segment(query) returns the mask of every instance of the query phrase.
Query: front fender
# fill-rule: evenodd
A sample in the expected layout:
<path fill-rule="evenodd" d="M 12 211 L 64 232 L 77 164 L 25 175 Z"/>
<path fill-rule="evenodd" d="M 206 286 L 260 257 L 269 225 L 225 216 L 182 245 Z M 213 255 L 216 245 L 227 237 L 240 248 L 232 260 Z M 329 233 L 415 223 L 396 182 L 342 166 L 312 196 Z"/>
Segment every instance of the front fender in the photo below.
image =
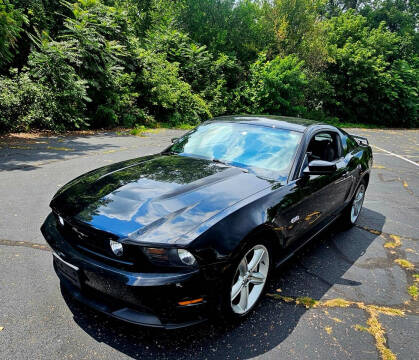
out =
<path fill-rule="evenodd" d="M 278 206 L 282 200 L 291 190 L 292 186 L 287 185 L 266 189 L 258 193 L 226 210 L 187 235 L 190 236 L 196 236 L 187 248 L 195 252 L 201 262 L 208 263 L 227 260 L 232 258 L 245 244 L 247 239 L 262 231 L 269 233 L 275 241 L 275 246 L 280 247 L 284 245 L 283 238 L 280 231 L 276 225 L 277 221 Z"/>

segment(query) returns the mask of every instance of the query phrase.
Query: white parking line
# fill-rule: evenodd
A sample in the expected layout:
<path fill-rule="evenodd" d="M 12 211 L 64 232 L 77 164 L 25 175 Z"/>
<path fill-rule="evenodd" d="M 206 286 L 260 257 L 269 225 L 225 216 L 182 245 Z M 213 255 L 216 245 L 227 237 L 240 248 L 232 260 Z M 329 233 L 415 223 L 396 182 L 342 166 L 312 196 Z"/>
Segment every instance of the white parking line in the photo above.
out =
<path fill-rule="evenodd" d="M 374 145 L 370 145 L 373 147 L 379 150 L 387 153 L 398 158 L 406 161 L 414 165 L 419 167 L 419 164 L 402 156 L 396 154 L 384 149 Z"/>

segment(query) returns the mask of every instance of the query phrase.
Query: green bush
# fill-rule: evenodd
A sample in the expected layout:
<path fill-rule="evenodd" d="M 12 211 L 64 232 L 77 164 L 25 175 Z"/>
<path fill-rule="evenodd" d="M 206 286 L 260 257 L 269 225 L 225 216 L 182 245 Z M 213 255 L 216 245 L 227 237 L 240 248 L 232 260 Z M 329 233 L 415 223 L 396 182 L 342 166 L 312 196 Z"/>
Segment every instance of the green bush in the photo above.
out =
<path fill-rule="evenodd" d="M 417 61 L 411 60 L 412 64 L 404 60 L 398 60 L 403 48 L 403 39 L 396 34 L 385 29 L 384 22 L 378 28 L 372 29 L 368 26 L 366 18 L 349 11 L 339 16 L 331 19 L 328 24 L 329 44 L 330 53 L 333 59 L 327 71 L 327 78 L 334 90 L 333 96 L 325 99 L 325 107 L 329 113 L 350 122 L 370 123 L 391 126 L 417 126 L 417 108 L 418 70 Z"/>
<path fill-rule="evenodd" d="M 264 113 L 297 116 L 305 112 L 304 101 L 304 88 L 307 83 L 306 77 L 303 71 L 303 67 L 304 63 L 298 59 L 297 55 L 290 55 L 283 58 L 277 56 L 273 60 L 268 61 L 265 54 L 261 54 L 258 59 L 250 68 L 249 80 L 241 91 L 241 97 L 243 97 L 246 105 L 243 110 L 250 113 Z"/>
<path fill-rule="evenodd" d="M 74 129 L 86 124 L 84 116 L 84 107 L 81 100 L 86 93 L 82 82 L 81 87 L 73 84 L 67 84 L 66 89 L 55 87 L 51 87 L 49 83 L 44 83 L 37 78 L 33 78 L 25 68 L 19 75 L 16 70 L 12 70 L 13 75 L 9 77 L 0 76 L 0 132 L 11 131 L 28 131 L 33 128 L 43 128 L 61 131 L 67 129 Z"/>
<path fill-rule="evenodd" d="M 59 42 L 51 41 L 48 37 L 44 36 L 37 39 L 38 50 L 32 52 L 28 61 L 30 77 L 38 84 L 48 88 L 51 93 L 47 103 L 46 99 L 41 100 L 45 107 L 45 110 L 51 119 L 48 127 L 53 128 L 72 129 L 87 125 L 87 120 L 85 115 L 86 107 L 86 103 L 90 102 L 87 92 L 88 88 L 87 81 L 81 78 L 75 71 L 75 66 L 79 65 L 82 59 L 78 50 L 77 41 L 63 41 Z"/>
<path fill-rule="evenodd" d="M 87 107 L 87 115 L 91 118 L 92 126 L 97 127 L 110 127 L 124 123 L 124 115 L 133 116 L 131 109 L 137 94 L 131 87 L 133 76 L 125 68 L 126 47 L 128 39 L 127 14 L 123 7 L 108 6 L 98 0 L 80 0 L 74 4 L 64 3 L 71 13 L 71 15 L 64 20 L 64 28 L 60 34 L 62 41 L 75 43 L 80 60 L 75 66 L 75 70 L 88 84 L 87 94 L 92 101 Z"/>
<path fill-rule="evenodd" d="M 165 53 L 153 53 L 151 50 L 137 49 L 137 56 L 139 68 L 141 69 L 137 79 L 139 85 L 141 84 L 140 100 L 142 105 L 162 121 L 168 123 L 172 126 L 183 123 L 196 124 L 202 119 L 211 115 L 205 101 L 197 94 L 193 93 L 191 86 L 180 78 L 179 73 L 179 63 L 167 61 Z"/>
<path fill-rule="evenodd" d="M 418 127 L 418 84 L 419 80 L 417 3 L 394 0 L 350 2 L 343 0 L 331 1 L 317 0 L 274 0 L 270 1 L 234 0 L 0 0 L 0 132 L 29 130 L 35 128 L 45 128 L 59 130 L 86 127 L 99 128 L 152 126 L 157 123 L 172 126 L 192 126 L 212 116 L 236 113 L 259 113 L 301 116 L 336 123 L 358 123 L 381 126 Z"/>
<path fill-rule="evenodd" d="M 34 121 L 39 120 L 37 108 L 37 99 L 43 98 L 47 90 L 32 81 L 27 73 L 20 75 L 17 73 L 17 69 L 12 69 L 10 76 L 0 76 L 0 132 L 11 131 L 28 131 Z"/>

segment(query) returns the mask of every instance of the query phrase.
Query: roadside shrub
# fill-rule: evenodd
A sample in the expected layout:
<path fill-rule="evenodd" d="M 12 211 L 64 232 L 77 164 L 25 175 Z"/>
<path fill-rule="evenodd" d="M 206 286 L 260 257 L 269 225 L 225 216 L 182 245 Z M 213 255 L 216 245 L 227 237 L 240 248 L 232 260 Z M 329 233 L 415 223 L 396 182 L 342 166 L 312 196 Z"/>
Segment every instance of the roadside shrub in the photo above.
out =
<path fill-rule="evenodd" d="M 46 94 L 47 90 L 41 86 L 34 83 L 29 77 L 28 73 L 18 74 L 16 69 L 11 69 L 9 76 L 0 76 L 0 133 L 8 131 L 28 131 L 33 123 L 40 119 L 42 111 L 39 107 L 37 100 L 43 98 Z"/>
<path fill-rule="evenodd" d="M 86 104 L 91 101 L 87 94 L 87 82 L 76 73 L 75 67 L 79 65 L 82 59 L 78 51 L 77 41 L 54 42 L 44 35 L 37 39 L 38 50 L 31 53 L 28 63 L 30 76 L 36 83 L 41 85 L 48 89 L 51 94 L 39 100 L 51 120 L 46 124 L 40 124 L 50 128 L 75 129 L 88 124 L 85 116 Z"/>
<path fill-rule="evenodd" d="M 208 108 L 213 116 L 227 112 L 230 95 L 228 90 L 235 86 L 238 81 L 233 77 L 238 75 L 242 69 L 235 58 L 222 53 L 216 56 L 208 51 L 207 46 L 200 46 L 191 40 L 189 36 L 169 26 L 161 26 L 149 32 L 146 42 L 146 49 L 165 55 L 167 62 L 178 64 L 178 76 L 185 82 L 189 84 L 193 93 L 198 94 L 206 103 Z"/>
<path fill-rule="evenodd" d="M 150 113 L 173 126 L 183 123 L 196 124 L 204 118 L 211 116 L 209 109 L 204 100 L 197 94 L 193 93 L 191 86 L 180 78 L 179 73 L 179 64 L 175 62 L 169 62 L 164 53 L 156 53 L 141 48 L 137 50 L 137 58 L 140 71 L 137 77 L 137 84 L 140 91 L 140 107 L 148 109 Z"/>
<path fill-rule="evenodd" d="M 328 68 L 327 79 L 334 89 L 333 96 L 326 99 L 325 107 L 329 114 L 333 114 L 346 121 L 377 124 L 388 126 L 415 126 L 417 122 L 417 93 L 419 77 L 418 72 L 418 64 L 414 57 L 410 62 L 399 58 L 403 51 L 404 41 L 398 35 L 387 30 L 382 22 L 378 28 L 372 29 L 368 26 L 366 18 L 349 11 L 339 16 L 331 19 L 328 24 L 329 48 L 333 61 Z"/>
<path fill-rule="evenodd" d="M 306 77 L 303 71 L 303 62 L 299 60 L 296 55 L 290 55 L 283 58 L 279 56 L 270 61 L 266 59 L 266 54 L 261 54 L 258 59 L 250 68 L 249 80 L 240 91 L 244 99 L 246 105 L 243 110 L 250 113 L 264 113 L 297 116 L 305 112 L 304 101 L 304 88 L 307 83 Z"/>
<path fill-rule="evenodd" d="M 345 1 L 326 2 L 322 0 L 277 0 L 271 1 L 227 0 L 0 0 L 0 131 L 29 130 L 33 128 L 72 129 L 89 126 L 95 128 L 151 126 L 155 123 L 190 126 L 212 116 L 237 113 L 259 113 L 307 117 L 335 123 L 354 123 L 385 126 L 418 127 L 418 84 L 419 80 L 418 33 L 415 24 L 417 12 L 413 3 L 389 0 L 379 2 L 367 1 L 348 6 Z"/>
<path fill-rule="evenodd" d="M 74 67 L 80 60 L 75 44 L 71 42 L 58 42 L 50 41 L 46 36 L 42 36 L 37 40 L 38 50 L 32 52 L 28 62 L 29 68 L 25 68 L 19 73 L 16 69 L 12 70 L 10 78 L 0 77 L 0 126 L 2 131 L 26 131 L 31 128 L 44 128 L 58 130 L 73 129 L 88 125 L 85 115 L 86 103 L 91 100 L 87 97 L 87 83 L 76 74 Z"/>
<path fill-rule="evenodd" d="M 79 93 L 75 92 L 76 86 L 68 86 L 69 90 L 55 87 L 51 87 L 49 83 L 44 83 L 38 79 L 32 77 L 28 69 L 24 69 L 20 74 L 13 68 L 11 77 L 0 76 L 0 132 L 13 131 L 28 131 L 32 128 L 43 128 L 61 131 L 67 129 L 74 129 L 86 124 L 83 112 L 83 105 L 81 102 L 81 108 L 76 109 L 80 102 L 80 97 L 85 97 L 85 89 L 81 88 Z"/>
<path fill-rule="evenodd" d="M 87 106 L 87 116 L 91 118 L 92 126 L 97 127 L 110 127 L 122 124 L 130 118 L 128 122 L 132 122 L 131 118 L 135 116 L 135 111 L 132 111 L 132 107 L 138 94 L 134 90 L 131 86 L 134 76 L 126 71 L 127 44 L 129 34 L 126 11 L 123 6 L 116 7 L 107 5 L 103 2 L 98 0 L 79 0 L 73 4 L 65 3 L 67 9 L 71 12 L 71 16 L 67 17 L 64 22 L 64 28 L 59 35 L 62 41 L 73 43 L 78 54 L 79 60 L 74 66 L 75 71 L 88 86 L 87 91 L 88 97 L 92 100 Z"/>

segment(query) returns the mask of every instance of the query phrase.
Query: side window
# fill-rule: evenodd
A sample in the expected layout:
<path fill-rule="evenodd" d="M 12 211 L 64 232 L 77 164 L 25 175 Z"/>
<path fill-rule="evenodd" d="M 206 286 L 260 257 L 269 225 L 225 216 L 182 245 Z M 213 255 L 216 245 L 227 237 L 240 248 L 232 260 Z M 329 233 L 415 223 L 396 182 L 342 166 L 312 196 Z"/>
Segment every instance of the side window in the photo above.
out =
<path fill-rule="evenodd" d="M 315 141 L 332 141 L 332 136 L 328 133 L 319 133 L 315 135 L 314 138 Z"/>
<path fill-rule="evenodd" d="M 307 149 L 308 157 L 308 161 L 315 160 L 334 161 L 340 158 L 341 150 L 341 145 L 340 138 L 337 133 L 331 132 L 319 132 L 313 136 L 311 140 Z"/>
<path fill-rule="evenodd" d="M 353 149 L 357 147 L 357 143 L 356 142 L 349 134 L 344 131 L 340 129 L 339 129 L 341 133 L 341 140 L 345 154 L 352 151 Z"/>

